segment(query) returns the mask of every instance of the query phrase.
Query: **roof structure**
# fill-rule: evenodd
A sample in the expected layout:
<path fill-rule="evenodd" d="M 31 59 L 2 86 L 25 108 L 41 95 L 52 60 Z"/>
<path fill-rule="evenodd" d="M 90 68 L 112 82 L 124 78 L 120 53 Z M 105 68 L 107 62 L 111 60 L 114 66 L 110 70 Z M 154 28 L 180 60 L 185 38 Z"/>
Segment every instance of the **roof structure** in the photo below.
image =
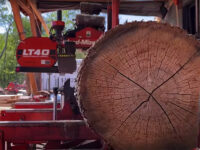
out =
<path fill-rule="evenodd" d="M 168 2 L 168 0 L 120 0 L 120 8 L 119 12 L 122 14 L 136 15 L 153 16 L 161 16 L 161 12 L 160 9 L 162 5 L 166 2 Z M 44 12 L 54 11 L 60 9 L 66 9 L 70 10 L 75 9 L 79 9 L 80 7 L 80 3 L 83 2 L 88 2 L 101 3 L 102 5 L 102 10 L 105 11 L 106 11 L 107 6 L 111 3 L 111 0 L 36 0 L 37 7 L 39 11 L 43 13 Z"/>

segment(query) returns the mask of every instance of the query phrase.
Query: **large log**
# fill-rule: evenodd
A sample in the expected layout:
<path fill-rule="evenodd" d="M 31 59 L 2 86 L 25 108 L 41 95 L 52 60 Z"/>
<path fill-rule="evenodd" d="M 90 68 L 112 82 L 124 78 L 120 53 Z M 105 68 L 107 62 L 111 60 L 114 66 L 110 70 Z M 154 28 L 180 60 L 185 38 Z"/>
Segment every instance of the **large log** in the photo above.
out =
<path fill-rule="evenodd" d="M 88 55 L 83 63 L 79 73 L 78 82 L 77 94 L 82 112 L 90 127 L 101 136 L 117 150 L 190 150 L 197 145 L 198 127 L 199 99 L 200 81 L 200 59 L 199 54 L 200 46 L 199 42 L 182 30 L 176 27 L 171 27 L 166 24 L 134 22 L 126 25 L 120 26 L 110 31 L 90 49 Z"/>

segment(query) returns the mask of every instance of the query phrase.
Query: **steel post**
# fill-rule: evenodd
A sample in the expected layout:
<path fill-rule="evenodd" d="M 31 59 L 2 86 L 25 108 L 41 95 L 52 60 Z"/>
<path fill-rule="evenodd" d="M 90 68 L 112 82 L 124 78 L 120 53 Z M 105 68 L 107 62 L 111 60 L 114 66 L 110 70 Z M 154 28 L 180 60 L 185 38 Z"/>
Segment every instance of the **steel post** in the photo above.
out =
<path fill-rule="evenodd" d="M 112 0 L 112 28 L 116 27 L 119 23 L 119 7 L 120 1 L 118 0 Z"/>

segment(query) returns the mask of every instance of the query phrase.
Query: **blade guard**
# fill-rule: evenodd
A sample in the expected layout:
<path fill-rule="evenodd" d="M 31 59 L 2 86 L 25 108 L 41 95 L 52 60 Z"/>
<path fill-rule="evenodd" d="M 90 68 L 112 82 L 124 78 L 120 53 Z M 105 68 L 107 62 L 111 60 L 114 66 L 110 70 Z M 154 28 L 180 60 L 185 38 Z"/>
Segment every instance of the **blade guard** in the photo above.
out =
<path fill-rule="evenodd" d="M 71 74 L 75 72 L 76 71 L 77 63 L 76 65 L 76 60 L 75 56 L 59 56 L 58 59 L 58 71 L 61 73 L 69 73 Z"/>
<path fill-rule="evenodd" d="M 77 68 L 75 67 L 77 66 L 76 61 L 75 50 L 76 52 L 75 43 L 76 42 L 65 42 L 65 51 L 63 53 L 59 54 L 58 55 L 58 68 L 59 72 L 64 73 L 71 73 L 75 72 Z"/>

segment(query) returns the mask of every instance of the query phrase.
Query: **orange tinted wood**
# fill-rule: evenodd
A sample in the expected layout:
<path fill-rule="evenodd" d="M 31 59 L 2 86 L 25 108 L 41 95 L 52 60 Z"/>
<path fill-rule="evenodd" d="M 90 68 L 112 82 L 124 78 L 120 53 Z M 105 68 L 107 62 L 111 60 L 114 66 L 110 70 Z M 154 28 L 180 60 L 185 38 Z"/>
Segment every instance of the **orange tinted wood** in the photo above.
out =
<path fill-rule="evenodd" d="M 36 5 L 33 0 L 28 0 L 28 2 L 35 14 L 41 23 L 47 35 L 49 36 L 49 30 L 47 25 L 43 19 L 42 15 L 41 14 L 37 8 Z"/>

